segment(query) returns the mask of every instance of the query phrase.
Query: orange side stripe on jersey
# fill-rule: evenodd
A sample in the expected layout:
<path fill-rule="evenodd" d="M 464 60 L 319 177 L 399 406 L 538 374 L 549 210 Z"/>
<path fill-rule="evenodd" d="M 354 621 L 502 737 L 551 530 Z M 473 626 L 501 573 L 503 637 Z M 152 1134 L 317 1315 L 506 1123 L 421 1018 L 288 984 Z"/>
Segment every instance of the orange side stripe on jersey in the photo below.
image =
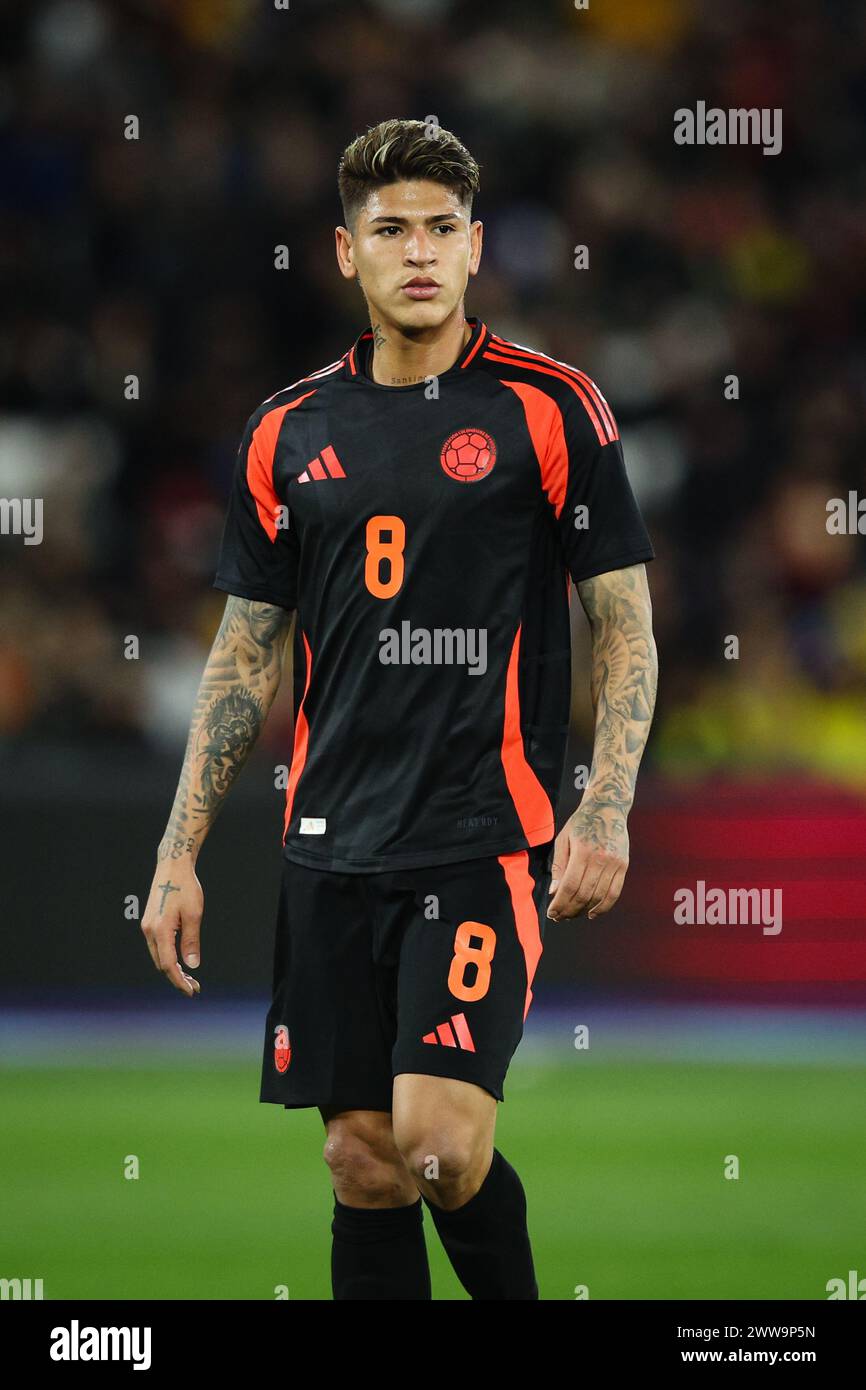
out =
<path fill-rule="evenodd" d="M 528 348 L 523 348 L 492 333 L 491 338 L 491 346 L 494 350 L 506 353 L 516 361 L 527 360 L 545 363 L 554 367 L 577 380 L 584 386 L 605 422 L 611 442 L 619 437 L 618 427 L 611 408 L 597 385 L 588 374 L 579 369 Z"/>
<path fill-rule="evenodd" d="M 506 677 L 505 710 L 501 759 L 508 789 L 525 834 L 530 844 L 538 844 L 554 836 L 554 818 L 551 803 L 525 755 L 520 720 L 518 671 L 521 624 L 515 636 Z"/>
<path fill-rule="evenodd" d="M 246 481 L 255 503 L 260 523 L 272 542 L 276 541 L 277 529 L 277 513 L 281 504 L 273 485 L 273 468 L 277 440 L 285 415 L 316 392 L 311 391 L 289 403 L 267 412 L 253 432 L 247 456 Z"/>
<path fill-rule="evenodd" d="M 309 462 L 307 467 L 312 478 L 318 480 L 324 479 L 327 475 L 323 466 L 319 459 L 315 458 Z"/>
<path fill-rule="evenodd" d="M 346 477 L 345 473 L 340 463 L 332 446 L 327 444 L 321 451 L 321 457 L 328 471 L 332 477 Z"/>
<path fill-rule="evenodd" d="M 457 1044 L 449 1023 L 444 1023 L 437 1026 L 436 1031 L 442 1044 L 451 1047 L 456 1047 Z"/>
<path fill-rule="evenodd" d="M 532 371 L 551 376 L 568 384 L 581 400 L 595 430 L 599 443 L 603 445 L 612 442 L 608 435 L 606 426 L 602 423 L 596 410 L 582 386 L 561 370 L 551 368 L 529 360 L 516 360 L 510 357 L 487 350 L 483 355 L 487 359 L 510 365 L 528 371 Z"/>
<path fill-rule="evenodd" d="M 518 938 L 524 955 L 527 974 L 527 985 L 523 1017 L 525 1021 L 533 997 L 531 986 L 543 948 L 537 911 L 533 896 L 534 883 L 528 868 L 528 853 L 524 850 L 497 857 L 503 869 L 510 894 Z"/>
<path fill-rule="evenodd" d="M 531 440 L 539 465 L 542 485 L 558 520 L 565 502 L 568 477 L 568 453 L 561 410 L 553 399 L 541 389 L 521 382 L 500 378 L 502 384 L 513 390 L 522 403 Z"/>
<path fill-rule="evenodd" d="M 309 728 L 304 709 L 304 705 L 310 685 L 311 673 L 311 650 L 305 633 L 301 632 L 306 660 L 306 676 L 304 692 L 299 705 L 296 720 L 293 755 L 286 792 L 286 805 L 284 823 L 283 843 L 285 843 L 292 815 L 292 809 L 296 788 L 305 765 L 308 750 Z"/>

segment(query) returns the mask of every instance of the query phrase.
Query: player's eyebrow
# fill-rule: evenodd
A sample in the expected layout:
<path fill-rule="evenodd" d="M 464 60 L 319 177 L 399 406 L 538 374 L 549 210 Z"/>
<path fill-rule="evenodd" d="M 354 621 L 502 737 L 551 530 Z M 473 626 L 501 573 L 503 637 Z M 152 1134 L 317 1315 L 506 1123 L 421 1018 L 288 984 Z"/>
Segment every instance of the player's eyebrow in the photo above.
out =
<path fill-rule="evenodd" d="M 412 219 L 398 215 L 383 215 L 370 219 L 371 223 L 381 222 L 406 224 Z M 428 216 L 423 220 L 428 224 L 439 221 L 459 217 L 459 213 L 451 211 L 441 213 Z"/>

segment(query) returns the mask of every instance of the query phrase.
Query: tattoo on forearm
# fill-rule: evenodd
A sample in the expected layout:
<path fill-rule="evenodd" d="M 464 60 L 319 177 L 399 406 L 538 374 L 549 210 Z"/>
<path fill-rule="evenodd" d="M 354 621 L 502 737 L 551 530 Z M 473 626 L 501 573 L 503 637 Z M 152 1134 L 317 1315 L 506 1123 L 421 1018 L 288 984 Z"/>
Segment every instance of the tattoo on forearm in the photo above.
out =
<path fill-rule="evenodd" d="M 286 637 L 292 622 L 292 612 L 276 606 L 230 595 L 202 678 L 192 714 L 189 737 L 171 815 L 158 851 L 158 860 L 194 855 L 218 812 L 228 790 L 256 742 L 279 685 Z"/>
<path fill-rule="evenodd" d="M 224 796 L 259 734 L 265 715 L 261 700 L 246 690 L 233 690 L 218 698 L 208 712 L 197 742 L 196 753 L 200 761 L 201 795 L 196 799 L 202 808 L 211 808 Z"/>
<path fill-rule="evenodd" d="M 167 858 L 179 859 L 186 853 L 193 853 L 196 847 L 194 837 L 179 837 L 173 839 L 163 838 L 158 848 L 157 858 L 160 863 Z"/>
<path fill-rule="evenodd" d="M 651 606 L 644 565 L 637 565 L 582 581 L 577 588 L 592 629 L 591 693 L 596 716 L 593 762 L 581 809 L 586 811 L 596 835 L 607 841 L 612 832 L 622 832 L 633 797 L 639 764 L 649 733 L 657 691 L 657 656 L 651 621 Z"/>

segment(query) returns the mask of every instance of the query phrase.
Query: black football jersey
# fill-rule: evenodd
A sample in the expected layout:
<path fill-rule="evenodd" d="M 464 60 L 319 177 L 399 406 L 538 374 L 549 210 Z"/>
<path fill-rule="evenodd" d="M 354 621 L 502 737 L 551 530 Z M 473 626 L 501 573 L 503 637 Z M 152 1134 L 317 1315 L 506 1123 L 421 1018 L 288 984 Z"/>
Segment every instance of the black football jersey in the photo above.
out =
<path fill-rule="evenodd" d="M 298 863 L 339 872 L 386 871 L 509 853 L 550 841 L 566 746 L 571 698 L 570 583 L 651 559 L 654 552 L 626 474 L 616 419 L 599 389 L 585 372 L 498 336 L 473 317 L 471 337 L 450 370 L 407 387 L 378 384 L 369 374 L 373 335 L 367 329 L 339 360 L 271 396 L 250 417 L 241 442 L 214 587 L 297 611 L 294 643 L 295 735 L 286 795 L 284 853 Z"/>

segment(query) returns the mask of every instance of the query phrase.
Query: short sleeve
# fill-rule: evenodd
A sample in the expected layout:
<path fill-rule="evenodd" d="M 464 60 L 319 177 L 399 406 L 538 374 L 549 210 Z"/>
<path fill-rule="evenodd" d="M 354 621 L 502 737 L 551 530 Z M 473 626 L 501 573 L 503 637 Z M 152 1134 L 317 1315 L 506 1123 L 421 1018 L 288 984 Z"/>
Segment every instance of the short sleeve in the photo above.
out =
<path fill-rule="evenodd" d="M 292 610 L 297 606 L 299 545 L 287 505 L 279 498 L 273 481 L 277 438 L 283 415 L 281 411 L 262 414 L 259 410 L 248 420 L 237 456 L 213 587 L 243 597 L 276 605 Z"/>
<path fill-rule="evenodd" d="M 653 547 L 629 480 L 618 427 L 610 408 L 593 381 L 582 375 L 569 400 L 552 418 L 545 469 L 546 491 L 556 516 L 565 564 L 574 582 L 655 558 Z"/>

